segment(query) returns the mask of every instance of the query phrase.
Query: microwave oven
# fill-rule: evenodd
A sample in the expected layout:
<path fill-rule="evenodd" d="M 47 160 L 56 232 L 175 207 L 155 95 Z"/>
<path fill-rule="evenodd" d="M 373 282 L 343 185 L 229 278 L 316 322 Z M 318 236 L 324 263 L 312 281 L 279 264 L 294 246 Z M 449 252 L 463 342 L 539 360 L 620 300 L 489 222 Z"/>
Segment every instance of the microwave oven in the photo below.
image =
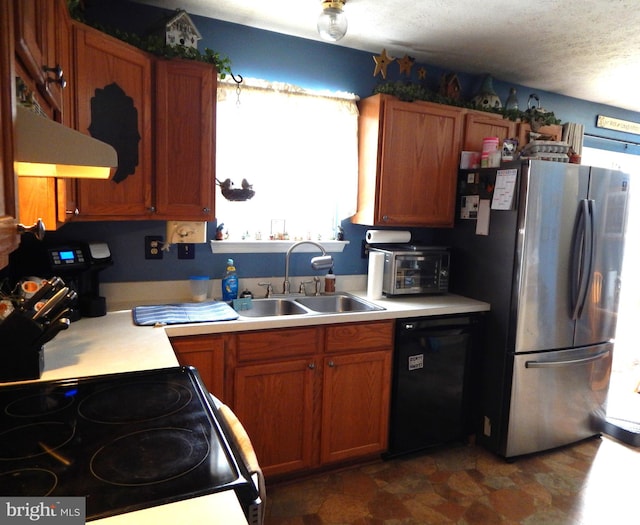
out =
<path fill-rule="evenodd" d="M 445 247 L 422 246 L 416 245 L 387 245 L 374 247 L 370 245 L 370 251 L 384 253 L 384 265 L 382 290 L 385 295 L 392 296 L 414 294 L 439 294 L 448 292 L 450 263 L 450 251 Z"/>

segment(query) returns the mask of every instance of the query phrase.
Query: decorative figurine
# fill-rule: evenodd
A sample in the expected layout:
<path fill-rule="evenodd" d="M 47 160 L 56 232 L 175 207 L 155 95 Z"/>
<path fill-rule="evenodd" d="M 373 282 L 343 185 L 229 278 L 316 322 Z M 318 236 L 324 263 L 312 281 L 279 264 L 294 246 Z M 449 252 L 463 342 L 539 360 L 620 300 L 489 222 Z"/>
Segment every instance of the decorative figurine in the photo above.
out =
<path fill-rule="evenodd" d="M 503 107 L 499 97 L 495 92 L 493 86 L 493 80 L 491 76 L 487 75 L 484 80 L 479 93 L 472 99 L 472 101 L 476 107 L 488 109 L 499 109 Z"/>
<path fill-rule="evenodd" d="M 380 73 L 385 80 L 386 78 L 388 65 L 394 61 L 395 61 L 395 57 L 389 57 L 387 54 L 386 49 L 383 49 L 381 54 L 372 58 L 376 64 L 373 76 L 375 77 Z"/>

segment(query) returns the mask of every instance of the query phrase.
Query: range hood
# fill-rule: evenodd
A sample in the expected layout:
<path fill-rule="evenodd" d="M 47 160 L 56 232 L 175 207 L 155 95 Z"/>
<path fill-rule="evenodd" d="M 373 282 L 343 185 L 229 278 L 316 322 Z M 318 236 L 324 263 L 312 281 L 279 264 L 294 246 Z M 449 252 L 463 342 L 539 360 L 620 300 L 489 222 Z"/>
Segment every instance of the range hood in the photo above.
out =
<path fill-rule="evenodd" d="M 110 145 L 74 130 L 40 115 L 17 103 L 15 153 L 15 170 L 18 176 L 108 179 L 113 169 L 117 167 L 117 154 L 115 149 Z"/>

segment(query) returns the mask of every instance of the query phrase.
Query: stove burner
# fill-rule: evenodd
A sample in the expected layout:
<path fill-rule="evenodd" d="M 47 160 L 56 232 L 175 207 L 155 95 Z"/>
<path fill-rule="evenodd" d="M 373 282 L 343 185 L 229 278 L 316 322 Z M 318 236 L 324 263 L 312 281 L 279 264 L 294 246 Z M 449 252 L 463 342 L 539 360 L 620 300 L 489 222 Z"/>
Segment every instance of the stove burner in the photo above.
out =
<path fill-rule="evenodd" d="M 185 407 L 192 400 L 192 393 L 186 388 L 179 384 L 156 382 L 136 382 L 104 389 L 89 396 L 80 403 L 78 410 L 81 415 L 91 421 L 99 423 L 117 424 L 147 421 L 175 413 Z"/>
<path fill-rule="evenodd" d="M 177 478 L 193 470 L 203 463 L 210 451 L 209 442 L 203 430 L 199 433 L 187 429 L 173 428 L 158 428 L 134 432 L 121 437 L 99 449 L 93 456 L 90 463 L 91 472 L 99 479 L 109 484 L 121 486 L 139 486 L 160 483 Z"/>
<path fill-rule="evenodd" d="M 10 497 L 14 496 L 25 497 L 47 497 L 55 488 L 59 479 L 54 473 L 48 470 L 37 468 L 28 468 L 0 473 L 0 487 L 2 487 L 2 495 Z"/>
<path fill-rule="evenodd" d="M 66 423 L 58 422 L 39 422 L 13 428 L 0 434 L 0 442 L 4 444 L 0 449 L 0 460 L 26 459 L 47 454 L 54 456 L 63 463 L 67 461 L 61 456 L 53 452 L 72 440 L 75 430 Z"/>
<path fill-rule="evenodd" d="M 72 404 L 74 400 L 73 396 L 63 392 L 54 392 L 46 394 L 30 396 L 18 399 L 8 404 L 5 408 L 5 413 L 10 416 L 17 417 L 32 417 L 52 414 L 60 411 L 66 408 Z"/>

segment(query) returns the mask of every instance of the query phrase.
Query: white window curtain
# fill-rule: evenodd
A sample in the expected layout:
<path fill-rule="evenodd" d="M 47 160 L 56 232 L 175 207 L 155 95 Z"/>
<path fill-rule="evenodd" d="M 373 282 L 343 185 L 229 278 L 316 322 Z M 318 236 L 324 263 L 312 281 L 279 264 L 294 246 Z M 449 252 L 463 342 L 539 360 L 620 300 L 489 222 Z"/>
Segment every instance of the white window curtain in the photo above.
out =
<path fill-rule="evenodd" d="M 274 227 L 276 235 L 283 226 L 289 239 L 332 239 L 341 221 L 355 213 L 357 186 L 357 113 L 356 97 L 348 94 L 311 92 L 287 84 L 245 79 L 238 94 L 234 81 L 220 83 L 218 89 L 216 153 L 216 177 L 221 182 L 228 179 L 239 189 L 244 178 L 256 191 L 252 199 L 242 202 L 225 200 L 218 186 L 216 190 L 216 216 L 231 239 L 268 240 Z"/>

